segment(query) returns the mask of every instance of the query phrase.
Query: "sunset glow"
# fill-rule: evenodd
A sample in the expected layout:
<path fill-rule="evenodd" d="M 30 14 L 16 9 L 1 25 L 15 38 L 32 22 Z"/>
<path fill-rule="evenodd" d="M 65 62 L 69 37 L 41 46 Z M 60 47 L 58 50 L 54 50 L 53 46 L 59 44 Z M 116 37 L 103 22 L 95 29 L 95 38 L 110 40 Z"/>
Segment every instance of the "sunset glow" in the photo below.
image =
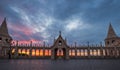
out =
<path fill-rule="evenodd" d="M 0 70 L 120 70 L 120 0 L 0 0 Z"/>
<path fill-rule="evenodd" d="M 1 24 L 5 16 L 7 19 L 7 20 L 9 31 L 14 40 L 29 40 L 33 39 L 43 41 L 47 41 L 52 44 L 51 39 L 52 39 L 55 37 L 56 37 L 58 31 L 61 30 L 63 31 L 65 37 L 69 38 L 68 43 L 71 43 L 75 40 L 81 43 L 86 43 L 86 41 L 91 41 L 91 43 L 98 43 L 102 40 L 105 33 L 101 31 L 107 30 L 106 29 L 106 27 L 108 27 L 110 21 L 115 27 L 116 25 L 116 29 L 119 29 L 119 20 L 120 15 L 118 15 L 120 11 L 119 8 L 119 1 L 111 1 L 107 0 L 107 1 L 102 0 L 98 1 L 85 1 L 81 0 L 75 1 L 77 0 L 71 1 L 73 0 L 68 1 L 66 0 L 58 1 L 54 1 L 54 0 L 49 2 L 49 0 L 40 0 L 22 1 L 16 1 L 12 2 L 8 0 L 4 0 L 0 2 L 1 7 L 0 16 L 0 22 Z M 74 34 L 71 39 L 71 36 L 74 32 L 75 36 Z M 118 36 L 120 34 L 119 30 L 118 32 Z M 90 35 L 91 37 L 88 36 Z M 100 19 L 101 17 L 101 21 Z"/>

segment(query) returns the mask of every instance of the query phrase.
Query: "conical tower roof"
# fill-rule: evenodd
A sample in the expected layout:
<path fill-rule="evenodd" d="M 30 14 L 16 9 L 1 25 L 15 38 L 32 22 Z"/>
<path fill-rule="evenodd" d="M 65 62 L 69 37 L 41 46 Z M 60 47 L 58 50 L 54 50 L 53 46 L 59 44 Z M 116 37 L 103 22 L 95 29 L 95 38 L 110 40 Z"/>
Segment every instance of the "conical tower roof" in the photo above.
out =
<path fill-rule="evenodd" d="M 117 36 L 111 24 L 112 23 L 110 23 L 108 31 L 107 38 L 113 38 L 117 37 Z"/>
<path fill-rule="evenodd" d="M 6 24 L 6 19 L 5 17 L 0 27 L 0 35 L 10 37 L 9 32 L 8 34 L 7 22 Z"/>

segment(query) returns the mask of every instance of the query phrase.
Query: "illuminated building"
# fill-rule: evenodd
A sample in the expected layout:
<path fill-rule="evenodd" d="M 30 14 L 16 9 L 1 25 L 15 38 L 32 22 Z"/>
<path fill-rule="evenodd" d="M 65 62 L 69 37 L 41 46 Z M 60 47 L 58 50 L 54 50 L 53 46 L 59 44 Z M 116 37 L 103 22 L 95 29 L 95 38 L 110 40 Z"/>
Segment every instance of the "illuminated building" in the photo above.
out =
<path fill-rule="evenodd" d="M 10 57 L 14 59 L 21 58 L 30 58 L 28 59 L 33 58 L 54 59 L 70 59 L 75 58 L 73 59 L 78 58 L 120 58 L 120 37 L 117 36 L 111 24 L 110 25 L 108 30 L 108 34 L 105 40 L 105 46 L 101 44 L 97 45 L 89 45 L 89 44 L 81 46 L 78 46 L 76 42 L 75 41 L 74 46 L 70 46 L 67 44 L 67 40 L 65 38 L 64 40 L 61 34 L 61 32 L 60 30 L 59 35 L 57 39 L 54 39 L 54 44 L 51 46 L 47 46 L 44 41 L 44 45 L 40 46 L 39 44 L 35 45 L 30 40 L 29 44 L 19 44 L 19 40 L 18 42 L 17 40 L 15 44 L 11 44 L 12 39 L 13 38 L 9 35 L 7 26 L 6 21 L 6 20 L 5 18 L 0 27 L 0 58 L 7 58 L 9 57 L 8 53 L 9 54 L 12 56 Z M 12 52 L 9 52 L 10 51 Z"/>

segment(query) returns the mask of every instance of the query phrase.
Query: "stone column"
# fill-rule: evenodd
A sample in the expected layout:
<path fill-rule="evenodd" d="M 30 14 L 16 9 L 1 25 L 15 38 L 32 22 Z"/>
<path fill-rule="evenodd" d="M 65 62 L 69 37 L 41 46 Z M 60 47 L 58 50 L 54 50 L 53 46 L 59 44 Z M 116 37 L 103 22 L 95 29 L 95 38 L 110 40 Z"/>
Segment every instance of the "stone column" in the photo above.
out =
<path fill-rule="evenodd" d="M 98 57 L 98 51 L 99 50 L 95 49 L 95 56 Z"/>
<path fill-rule="evenodd" d="M 25 54 L 27 55 L 27 47 L 25 50 Z M 26 57 L 27 57 L 27 56 L 26 55 Z"/>
<path fill-rule="evenodd" d="M 39 52 L 38 56 L 40 57 L 40 49 L 38 49 L 38 54 Z"/>
<path fill-rule="evenodd" d="M 115 46 L 114 49 L 114 55 L 117 59 L 117 50 Z"/>
<path fill-rule="evenodd" d="M 84 56 L 85 58 L 85 49 L 83 49 Z"/>
<path fill-rule="evenodd" d="M 32 41 L 30 41 L 30 46 L 29 50 L 30 48 L 29 53 L 29 58 L 32 58 Z"/>
<path fill-rule="evenodd" d="M 43 59 L 45 56 L 45 47 L 43 47 Z"/>
<path fill-rule="evenodd" d="M 15 58 L 18 58 L 18 41 L 16 41 L 15 52 Z"/>
<path fill-rule="evenodd" d="M 50 49 L 48 49 L 48 56 L 50 56 Z"/>
<path fill-rule="evenodd" d="M 90 58 L 90 47 L 89 42 L 87 42 L 88 46 L 87 52 L 88 54 L 88 58 Z"/>
<path fill-rule="evenodd" d="M 118 50 L 119 58 L 120 56 L 120 47 Z"/>
<path fill-rule="evenodd" d="M 107 50 L 107 47 L 105 47 L 105 57 L 109 57 L 108 56 L 107 52 L 108 54 Z"/>
<path fill-rule="evenodd" d="M 21 47 L 21 54 L 23 50 Z"/>
<path fill-rule="evenodd" d="M 77 58 L 77 48 L 75 46 L 75 58 Z"/>
<path fill-rule="evenodd" d="M 77 43 L 75 41 L 75 58 L 77 58 L 77 46 L 76 45 Z"/>
<path fill-rule="evenodd" d="M 93 49 L 91 47 L 91 56 L 93 56 Z"/>
<path fill-rule="evenodd" d="M 55 56 L 54 49 L 51 49 L 51 59 L 55 59 L 55 57 L 54 54 Z"/>
<path fill-rule="evenodd" d="M 45 56 L 45 46 L 46 46 L 44 41 L 43 50 L 43 59 Z"/>
<path fill-rule="evenodd" d="M 88 58 L 90 58 L 90 49 L 89 45 L 87 50 Z"/>
<path fill-rule="evenodd" d="M 69 59 L 69 49 L 66 49 L 66 59 Z"/>
<path fill-rule="evenodd" d="M 100 52 L 100 57 L 103 58 L 104 58 L 103 51 L 103 49 L 101 45 Z"/>
<path fill-rule="evenodd" d="M 36 56 L 36 50 L 38 49 L 34 48 L 35 52 L 35 58 Z"/>

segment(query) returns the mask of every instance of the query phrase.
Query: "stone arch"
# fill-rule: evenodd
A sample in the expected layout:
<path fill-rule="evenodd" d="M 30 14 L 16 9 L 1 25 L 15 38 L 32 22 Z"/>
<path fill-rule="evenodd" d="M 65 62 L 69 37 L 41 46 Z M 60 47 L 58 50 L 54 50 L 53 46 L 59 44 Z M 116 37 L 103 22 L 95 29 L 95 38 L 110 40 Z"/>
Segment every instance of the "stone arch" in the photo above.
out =
<path fill-rule="evenodd" d="M 62 59 L 60 58 L 65 59 L 66 57 L 66 50 L 67 49 L 63 48 L 58 49 L 60 48 L 55 48 L 54 51 L 54 55 L 55 59 Z"/>

